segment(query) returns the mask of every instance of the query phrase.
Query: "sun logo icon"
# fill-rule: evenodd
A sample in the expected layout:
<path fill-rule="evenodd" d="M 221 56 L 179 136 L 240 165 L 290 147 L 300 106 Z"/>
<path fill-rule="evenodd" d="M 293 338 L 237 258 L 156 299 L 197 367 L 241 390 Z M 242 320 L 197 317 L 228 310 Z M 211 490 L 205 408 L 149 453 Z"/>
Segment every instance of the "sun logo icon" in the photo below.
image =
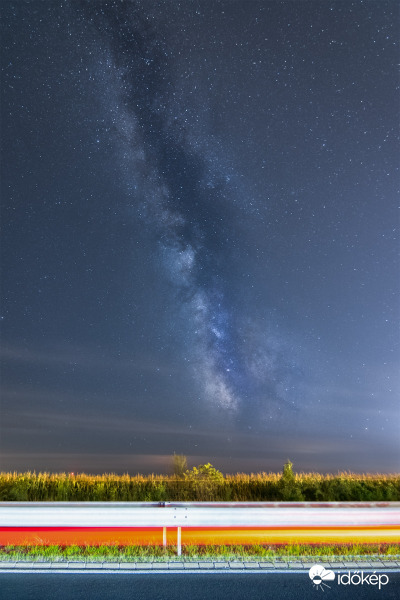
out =
<path fill-rule="evenodd" d="M 335 574 L 333 571 L 325 569 L 322 565 L 315 564 L 317 565 L 313 565 L 309 571 L 309 576 L 313 583 L 315 588 L 324 591 L 323 586 L 329 588 L 331 587 L 324 582 L 327 581 L 333 581 L 335 578 Z"/>

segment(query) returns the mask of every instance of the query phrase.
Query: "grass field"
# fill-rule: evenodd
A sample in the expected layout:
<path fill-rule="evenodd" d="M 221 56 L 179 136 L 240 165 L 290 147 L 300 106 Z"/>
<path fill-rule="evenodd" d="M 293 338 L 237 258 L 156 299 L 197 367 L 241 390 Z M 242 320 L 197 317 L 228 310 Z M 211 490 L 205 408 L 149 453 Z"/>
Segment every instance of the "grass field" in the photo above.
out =
<path fill-rule="evenodd" d="M 288 478 L 279 473 L 238 474 L 221 476 L 217 481 L 205 478 L 192 479 L 161 475 L 118 475 L 112 474 L 96 475 L 60 473 L 56 474 L 28 472 L 22 473 L 4 473 L 0 474 L 0 501 L 400 501 L 400 474 L 358 474 L 346 472 L 335 474 L 322 475 L 318 473 L 308 473 L 290 474 Z"/>
<path fill-rule="evenodd" d="M 340 545 L 318 544 L 308 544 L 302 545 L 277 545 L 263 546 L 259 545 L 243 546 L 182 546 L 182 560 L 205 560 L 209 559 L 218 560 L 270 560 L 281 558 L 288 560 L 293 557 L 313 558 L 344 557 L 349 559 L 361 556 L 395 558 L 400 558 L 400 544 L 344 544 Z M 48 546 L 39 545 L 27 547 L 23 546 L 0 546 L 0 560 L 77 560 L 129 562 L 152 561 L 167 561 L 177 557 L 177 546 L 169 546 L 165 548 L 156 546 Z"/>

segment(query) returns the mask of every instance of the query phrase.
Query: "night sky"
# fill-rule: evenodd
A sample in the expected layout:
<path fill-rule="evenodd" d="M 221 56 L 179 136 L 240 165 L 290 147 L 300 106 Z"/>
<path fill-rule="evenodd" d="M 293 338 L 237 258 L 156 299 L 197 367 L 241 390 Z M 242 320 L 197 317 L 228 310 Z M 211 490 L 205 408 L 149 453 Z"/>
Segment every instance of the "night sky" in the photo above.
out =
<path fill-rule="evenodd" d="M 397 1 L 153 0 L 68 1 L 2 0 L 2 248 L 1 323 L 2 337 L 1 470 L 167 473 L 173 452 L 187 454 L 190 466 L 208 462 L 225 472 L 278 471 L 289 457 L 296 470 L 398 472 L 400 463 L 398 172 L 399 155 L 398 62 L 399 11 Z"/>

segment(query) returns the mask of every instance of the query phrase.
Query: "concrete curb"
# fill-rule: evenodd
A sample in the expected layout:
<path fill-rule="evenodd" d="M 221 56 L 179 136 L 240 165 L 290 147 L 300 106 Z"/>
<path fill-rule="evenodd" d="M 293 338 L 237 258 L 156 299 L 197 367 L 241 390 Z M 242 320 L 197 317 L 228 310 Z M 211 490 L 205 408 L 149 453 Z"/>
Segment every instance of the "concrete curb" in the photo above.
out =
<path fill-rule="evenodd" d="M 150 562 L 95 562 L 73 561 L 0 561 L 0 570 L 13 570 L 17 571 L 29 569 L 40 570 L 87 570 L 99 570 L 106 571 L 110 570 L 133 571 L 182 571 L 186 570 L 217 571 L 224 571 L 229 570 L 236 571 L 250 570 L 264 571 L 294 571 L 309 570 L 314 564 L 322 562 L 324 566 L 334 569 L 372 569 L 387 570 L 400 568 L 400 560 L 388 561 L 384 560 L 342 561 L 321 561 L 317 558 L 314 563 L 308 558 L 306 562 L 298 558 L 294 560 L 284 562 L 282 561 L 188 561 Z"/>

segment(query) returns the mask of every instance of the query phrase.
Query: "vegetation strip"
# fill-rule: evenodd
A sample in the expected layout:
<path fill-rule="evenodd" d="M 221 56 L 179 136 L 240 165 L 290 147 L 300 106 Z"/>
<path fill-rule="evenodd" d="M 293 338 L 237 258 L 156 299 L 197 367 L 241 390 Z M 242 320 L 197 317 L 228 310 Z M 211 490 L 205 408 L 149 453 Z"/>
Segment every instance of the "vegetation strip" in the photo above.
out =
<path fill-rule="evenodd" d="M 282 473 L 269 473 L 224 475 L 210 464 L 203 465 L 172 476 L 160 475 L 123 475 L 107 474 L 94 476 L 85 474 L 63 473 L 56 474 L 31 472 L 21 473 L 0 473 L 0 501 L 181 501 L 303 501 L 307 502 L 362 501 L 400 501 L 400 474 L 357 474 L 345 472 L 335 474 L 303 473 L 297 474 L 293 473 L 292 463 L 288 462 L 284 465 Z"/>
<path fill-rule="evenodd" d="M 350 544 L 336 545 L 320 544 L 306 545 L 295 544 L 289 545 L 263 546 L 259 545 L 245 546 L 183 546 L 180 561 L 239 561 L 243 562 L 276 561 L 292 562 L 297 560 L 314 562 L 318 560 L 330 561 L 335 560 L 358 561 L 364 559 L 370 560 L 400 561 L 400 544 Z M 0 561 L 39 561 L 58 561 L 113 562 L 117 563 L 132 562 L 168 562 L 176 558 L 177 546 L 169 546 L 165 548 L 154 546 L 38 546 L 0 546 Z"/>

